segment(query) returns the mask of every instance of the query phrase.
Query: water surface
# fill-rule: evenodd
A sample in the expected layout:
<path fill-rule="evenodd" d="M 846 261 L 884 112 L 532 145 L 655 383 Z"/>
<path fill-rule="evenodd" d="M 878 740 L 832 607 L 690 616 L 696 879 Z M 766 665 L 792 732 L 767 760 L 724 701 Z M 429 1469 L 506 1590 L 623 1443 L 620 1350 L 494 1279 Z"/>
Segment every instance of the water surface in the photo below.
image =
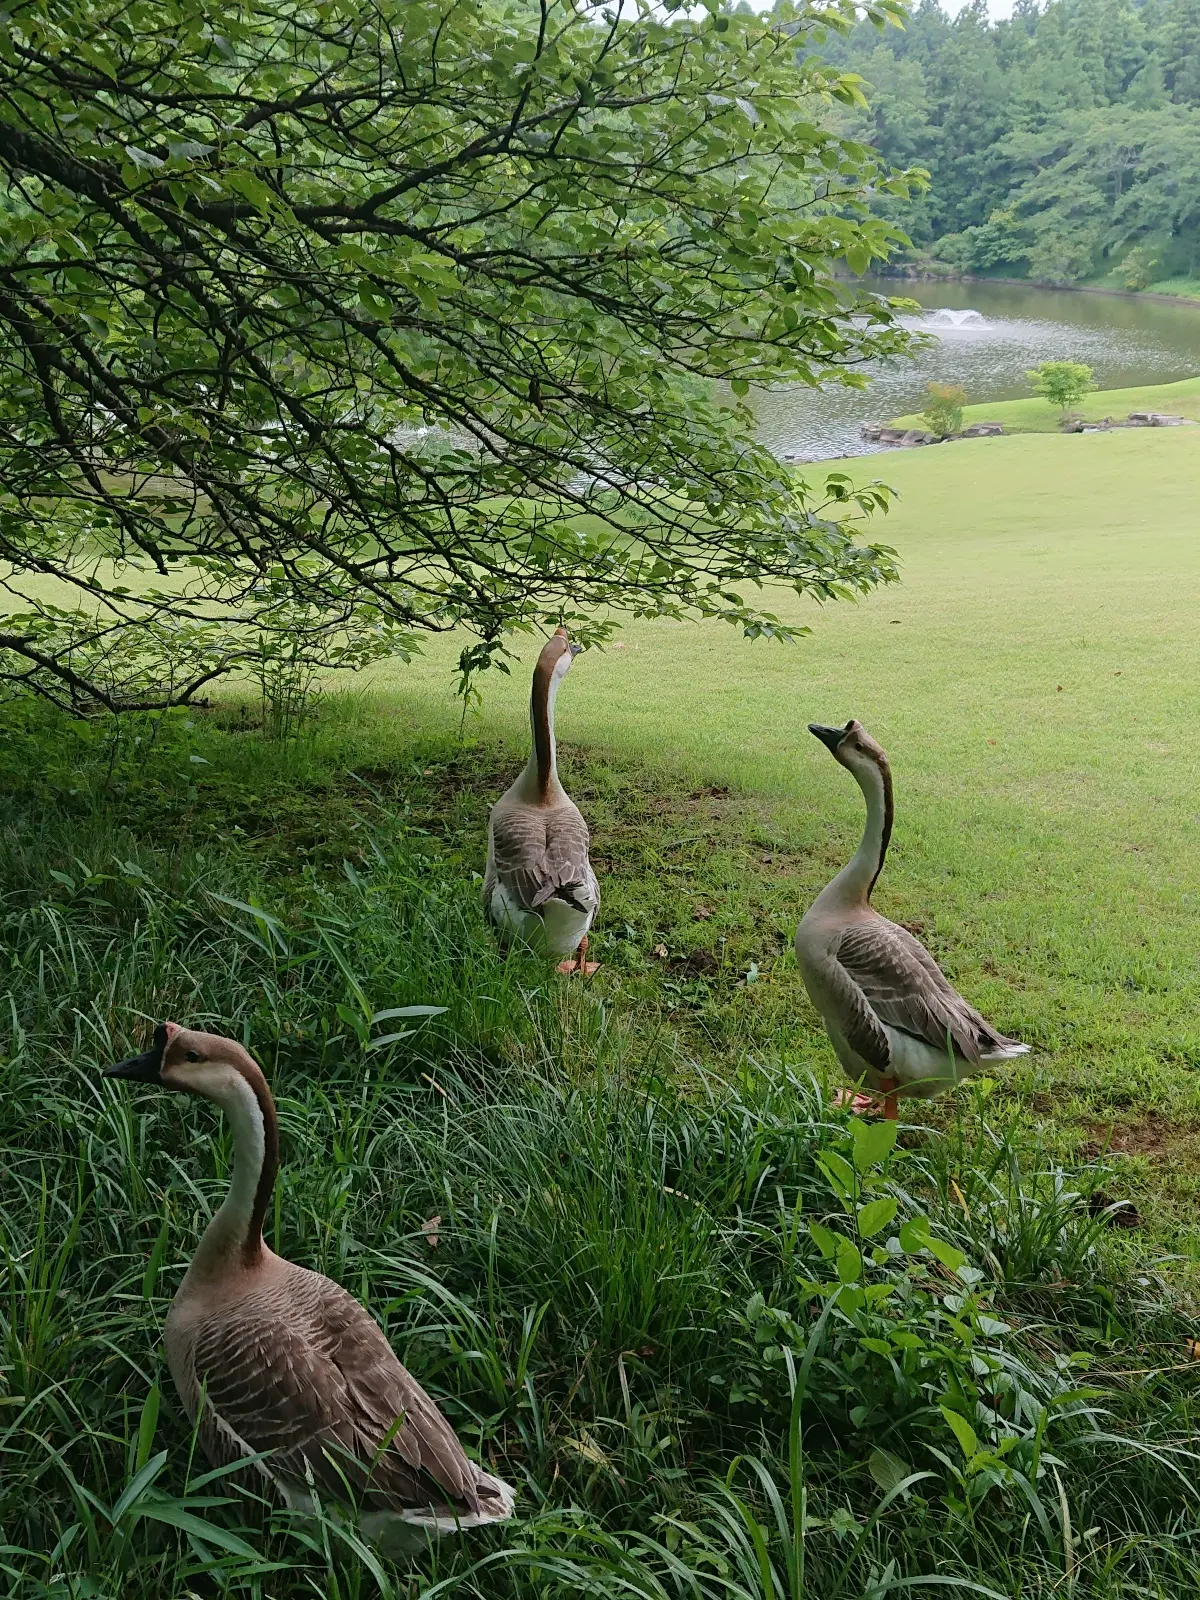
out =
<path fill-rule="evenodd" d="M 813 459 L 877 449 L 860 440 L 860 424 L 920 410 L 928 381 L 961 384 L 971 404 L 1030 395 L 1025 371 L 1045 359 L 1074 359 L 1090 364 L 1101 389 L 1172 381 L 1200 374 L 1200 309 L 1122 297 L 990 283 L 912 283 L 891 279 L 866 281 L 866 286 L 886 295 L 911 297 L 924 309 L 903 318 L 906 325 L 934 336 L 917 358 L 874 363 L 864 368 L 872 380 L 864 392 L 833 385 L 816 391 L 800 386 L 755 394 L 761 437 L 778 454 Z"/>

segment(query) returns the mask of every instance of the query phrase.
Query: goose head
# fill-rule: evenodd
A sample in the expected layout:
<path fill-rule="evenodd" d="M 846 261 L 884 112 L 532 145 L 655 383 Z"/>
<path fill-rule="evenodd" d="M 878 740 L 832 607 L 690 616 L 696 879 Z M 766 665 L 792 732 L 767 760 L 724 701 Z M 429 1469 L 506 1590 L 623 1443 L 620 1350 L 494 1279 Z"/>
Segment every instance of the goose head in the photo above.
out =
<path fill-rule="evenodd" d="M 860 780 L 872 777 L 879 772 L 890 777 L 890 770 L 885 752 L 856 719 L 851 719 L 842 727 L 831 727 L 813 723 L 808 725 L 810 732 L 822 742 L 838 762 Z"/>
<path fill-rule="evenodd" d="M 565 628 L 560 625 L 547 641 L 540 653 L 535 669 L 535 682 L 557 685 L 569 669 L 575 657 L 584 648 L 570 639 Z"/>
<path fill-rule="evenodd" d="M 107 1076 L 199 1095 L 216 1105 L 224 1114 L 233 1134 L 234 1164 L 228 1195 L 204 1234 L 189 1273 L 220 1280 L 223 1274 L 258 1268 L 266 1257 L 262 1229 L 279 1165 L 278 1125 L 274 1104 L 263 1073 L 245 1049 L 236 1041 L 169 1022 L 158 1023 L 150 1049 L 106 1069 Z"/>
<path fill-rule="evenodd" d="M 209 1033 L 185 1028 L 171 1021 L 157 1024 L 151 1048 L 105 1069 L 105 1076 L 197 1094 L 226 1109 L 243 1098 L 247 1084 L 258 1099 L 267 1088 L 263 1074 L 248 1052 L 236 1041 Z"/>

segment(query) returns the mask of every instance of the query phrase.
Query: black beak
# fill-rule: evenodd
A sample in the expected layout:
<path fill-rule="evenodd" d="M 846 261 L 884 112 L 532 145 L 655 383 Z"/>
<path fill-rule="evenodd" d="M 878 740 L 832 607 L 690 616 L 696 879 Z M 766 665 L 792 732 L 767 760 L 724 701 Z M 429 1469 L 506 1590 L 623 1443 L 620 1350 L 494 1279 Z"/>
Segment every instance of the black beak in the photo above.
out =
<path fill-rule="evenodd" d="M 109 1077 L 156 1084 L 160 1083 L 163 1055 L 167 1042 L 166 1024 L 160 1023 L 156 1028 L 152 1047 L 148 1051 L 108 1067 L 104 1071 L 104 1076 Z"/>
<path fill-rule="evenodd" d="M 846 735 L 847 729 L 826 726 L 813 723 L 808 725 L 809 731 L 820 740 L 834 755 Z"/>

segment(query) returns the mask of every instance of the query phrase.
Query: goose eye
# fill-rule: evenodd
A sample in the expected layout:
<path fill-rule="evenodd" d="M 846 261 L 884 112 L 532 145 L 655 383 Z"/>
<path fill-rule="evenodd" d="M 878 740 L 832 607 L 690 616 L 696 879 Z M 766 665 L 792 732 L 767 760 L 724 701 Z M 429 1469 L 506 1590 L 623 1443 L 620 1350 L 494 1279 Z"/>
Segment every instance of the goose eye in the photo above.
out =
<path fill-rule="evenodd" d="M 185 1054 L 185 1060 L 192 1063 L 197 1062 L 201 1059 L 199 1053 L 192 1051 L 187 1051 Z"/>

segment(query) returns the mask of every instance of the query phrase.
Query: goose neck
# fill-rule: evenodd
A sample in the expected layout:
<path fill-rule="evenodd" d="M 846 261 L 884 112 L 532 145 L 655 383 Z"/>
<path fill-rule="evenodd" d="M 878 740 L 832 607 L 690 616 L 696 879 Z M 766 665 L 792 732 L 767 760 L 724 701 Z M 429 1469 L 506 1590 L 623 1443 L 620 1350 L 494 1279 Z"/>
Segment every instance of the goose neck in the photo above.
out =
<path fill-rule="evenodd" d="M 256 1067 L 254 1077 L 231 1067 L 228 1091 L 220 1100 L 230 1124 L 234 1151 L 233 1170 L 225 1199 L 204 1232 L 187 1278 L 208 1279 L 222 1276 L 237 1268 L 252 1269 L 262 1260 L 265 1249 L 262 1231 L 278 1170 L 278 1128 L 275 1108 L 265 1081 Z"/>
<path fill-rule="evenodd" d="M 883 866 L 891 837 L 893 821 L 893 798 L 890 772 L 887 767 L 873 762 L 850 768 L 863 794 L 866 806 L 866 818 L 862 839 L 853 857 L 823 892 L 822 899 L 826 896 L 844 905 L 866 905 Z"/>
<path fill-rule="evenodd" d="M 558 788 L 554 723 L 554 712 L 560 677 L 552 671 L 546 671 L 539 666 L 534 676 L 531 696 L 530 711 L 533 747 L 528 769 L 528 773 L 538 797 L 544 799 Z"/>

